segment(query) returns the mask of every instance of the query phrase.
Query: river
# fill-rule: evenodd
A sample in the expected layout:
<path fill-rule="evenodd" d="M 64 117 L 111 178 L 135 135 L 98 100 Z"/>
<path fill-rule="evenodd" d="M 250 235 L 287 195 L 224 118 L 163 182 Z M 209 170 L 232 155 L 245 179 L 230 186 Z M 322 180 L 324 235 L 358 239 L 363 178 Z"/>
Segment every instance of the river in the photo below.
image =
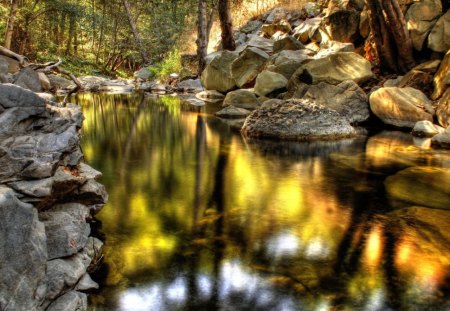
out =
<path fill-rule="evenodd" d="M 109 202 L 97 216 L 96 228 L 105 244 L 103 265 L 93 276 L 101 288 L 90 295 L 89 310 L 133 311 L 150 310 L 390 310 L 450 310 L 450 151 L 428 149 L 426 140 L 413 139 L 408 133 L 392 131 L 372 131 L 369 135 L 352 140 L 306 143 L 245 140 L 239 133 L 212 115 L 219 109 L 219 105 L 194 106 L 175 97 L 145 97 L 139 94 L 120 95 L 82 94 L 76 100 L 82 107 L 85 117 L 82 134 L 82 146 L 86 162 L 103 173 L 102 181 L 109 193 Z"/>

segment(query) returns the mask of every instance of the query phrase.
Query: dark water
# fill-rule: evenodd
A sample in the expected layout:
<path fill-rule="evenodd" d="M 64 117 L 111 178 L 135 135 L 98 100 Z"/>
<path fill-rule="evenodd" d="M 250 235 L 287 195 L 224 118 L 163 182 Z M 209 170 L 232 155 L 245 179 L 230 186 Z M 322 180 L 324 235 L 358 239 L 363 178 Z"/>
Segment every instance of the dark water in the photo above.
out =
<path fill-rule="evenodd" d="M 110 201 L 98 215 L 100 231 L 105 241 L 104 266 L 93 275 L 102 288 L 90 296 L 91 310 L 366 310 L 450 310 L 450 152 L 427 150 L 427 141 L 413 141 L 410 135 L 400 132 L 379 132 L 358 139 L 338 142 L 284 143 L 265 141 L 247 141 L 211 114 L 218 110 L 218 104 L 196 107 L 172 97 L 152 99 L 134 95 L 86 95 L 78 98 L 86 117 L 83 132 L 83 149 L 88 163 L 104 173 L 103 180 L 110 195 Z"/>

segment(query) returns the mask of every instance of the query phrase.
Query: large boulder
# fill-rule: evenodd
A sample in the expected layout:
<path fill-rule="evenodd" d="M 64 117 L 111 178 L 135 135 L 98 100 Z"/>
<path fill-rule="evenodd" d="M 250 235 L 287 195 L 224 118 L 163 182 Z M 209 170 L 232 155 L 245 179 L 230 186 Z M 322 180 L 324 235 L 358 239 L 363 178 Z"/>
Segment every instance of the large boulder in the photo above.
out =
<path fill-rule="evenodd" d="M 300 50 L 285 50 L 278 53 L 273 56 L 270 60 L 269 64 L 266 69 L 283 75 L 287 79 L 289 80 L 297 69 L 304 63 L 308 61 L 313 59 L 312 54 L 309 50 L 304 49 Z"/>
<path fill-rule="evenodd" d="M 432 50 L 438 52 L 443 52 L 441 53 L 447 52 L 450 48 L 450 9 L 445 14 L 441 16 L 432 29 L 428 37 L 428 47 Z"/>
<path fill-rule="evenodd" d="M 310 41 L 317 42 L 321 42 L 322 36 L 320 30 L 320 26 L 322 22 L 322 18 L 319 17 L 307 19 L 302 23 L 298 26 L 293 29 L 293 36 L 297 39 L 304 44 L 308 43 Z"/>
<path fill-rule="evenodd" d="M 9 68 L 7 61 L 2 58 L 0 58 L 0 83 L 8 83 L 10 82 L 10 78 L 8 72 L 8 66 Z"/>
<path fill-rule="evenodd" d="M 271 37 L 276 33 L 279 32 L 284 33 L 288 33 L 292 30 L 289 21 L 285 19 L 283 19 L 277 22 L 268 24 L 264 24 L 261 29 L 261 30 L 266 36 Z"/>
<path fill-rule="evenodd" d="M 0 55 L 0 61 L 2 62 L 6 62 L 8 65 L 8 73 L 13 74 L 17 73 L 20 69 L 21 68 L 19 62 L 16 60 L 6 56 L 2 55 Z"/>
<path fill-rule="evenodd" d="M 43 90 L 42 86 L 41 85 L 41 80 L 38 73 L 32 69 L 28 67 L 24 68 L 15 76 L 14 80 L 14 84 L 23 88 L 28 89 L 34 92 L 42 92 Z"/>
<path fill-rule="evenodd" d="M 298 50 L 303 49 L 305 48 L 303 44 L 292 36 L 286 36 L 286 37 L 279 40 L 275 41 L 273 50 L 275 54 L 284 50 Z"/>
<path fill-rule="evenodd" d="M 22 203 L 17 198 L 12 190 L 0 185 L 0 234 L 1 238 L 0 249 L 0 310 L 37 310 L 45 294 L 46 286 L 46 268 L 47 254 L 45 230 L 44 226 L 38 219 L 38 214 L 36 209 L 31 205 Z"/>
<path fill-rule="evenodd" d="M 356 132 L 346 119 L 341 116 L 335 111 L 331 109 L 317 104 L 307 99 L 292 99 L 290 100 L 277 102 L 263 109 L 257 109 L 251 115 L 247 117 L 242 129 L 242 133 L 246 136 L 252 138 L 264 137 L 291 140 L 307 141 L 312 140 L 332 140 L 355 136 Z"/>
<path fill-rule="evenodd" d="M 360 123 L 366 121 L 370 115 L 368 98 L 364 91 L 352 80 L 348 80 L 337 85 L 333 85 L 321 82 L 319 84 L 310 86 L 304 96 L 314 101 L 318 104 L 328 107 L 338 112 L 342 116 L 347 119 L 349 123 Z"/>
<path fill-rule="evenodd" d="M 258 75 L 256 79 L 255 88 L 255 93 L 259 96 L 266 96 L 272 93 L 282 91 L 286 89 L 288 81 L 283 75 L 272 71 L 265 70 Z"/>
<path fill-rule="evenodd" d="M 441 126 L 446 127 L 450 126 L 450 88 L 448 88 L 442 97 L 439 101 L 437 105 L 436 113 L 438 121 Z"/>
<path fill-rule="evenodd" d="M 144 67 L 138 70 L 139 71 L 134 72 L 133 76 L 135 80 L 142 81 L 148 81 L 156 77 L 155 71 L 152 70 L 148 67 Z"/>
<path fill-rule="evenodd" d="M 353 44 L 349 42 L 341 42 L 330 40 L 329 40 L 325 42 L 321 42 L 319 46 L 320 50 L 314 55 L 314 58 L 318 59 L 330 56 L 330 55 L 335 54 L 339 52 L 354 52 L 355 48 Z"/>
<path fill-rule="evenodd" d="M 240 32 L 246 34 L 253 34 L 259 31 L 261 28 L 263 24 L 261 21 L 257 20 L 252 20 L 248 22 L 243 26 L 239 29 Z"/>
<path fill-rule="evenodd" d="M 331 84 L 338 84 L 347 80 L 352 80 L 358 84 L 368 80 L 374 76 L 371 70 L 371 63 L 360 55 L 352 52 L 340 52 L 320 59 L 316 59 L 302 65 L 294 74 L 290 80 L 294 79 L 309 84 L 316 84 L 320 82 L 325 82 Z"/>
<path fill-rule="evenodd" d="M 441 63 L 438 70 L 435 75 L 433 81 L 434 90 L 432 96 L 430 97 L 434 100 L 439 99 L 443 94 L 446 90 L 450 84 L 450 50 L 448 50 Z"/>
<path fill-rule="evenodd" d="M 74 84 L 72 81 L 60 76 L 51 74 L 47 76 L 50 82 L 51 87 L 49 88 L 56 90 L 63 90 L 68 89 L 74 86 Z"/>
<path fill-rule="evenodd" d="M 230 105 L 234 106 L 238 108 L 249 109 L 254 110 L 252 109 L 257 109 L 259 107 L 259 103 L 257 98 L 256 97 L 255 93 L 252 92 L 244 89 L 240 89 L 240 90 L 233 91 L 228 93 L 225 98 L 223 104 L 223 106 L 230 106 Z"/>
<path fill-rule="evenodd" d="M 204 87 L 209 90 L 216 90 L 220 92 L 227 92 L 235 88 L 236 86 L 235 80 L 232 78 L 231 69 L 231 64 L 238 56 L 236 52 L 223 51 L 220 55 L 216 56 L 206 67 L 202 74 L 201 81 Z"/>
<path fill-rule="evenodd" d="M 10 84 L 0 84 L 0 104 L 4 109 L 18 107 L 45 107 L 45 101 L 33 92 L 18 86 Z"/>
<path fill-rule="evenodd" d="M 444 181 L 450 180 L 450 169 L 446 168 L 428 167 L 412 167 L 401 171 L 394 175 L 387 178 L 385 182 L 387 193 L 394 202 L 394 206 L 409 205 L 416 205 L 442 209 L 446 209 L 450 210 L 450 184 Z"/>
<path fill-rule="evenodd" d="M 245 44 L 249 47 L 253 47 L 263 51 L 270 55 L 272 55 L 273 54 L 274 40 L 269 39 L 261 37 L 257 35 L 249 35 L 249 39 L 247 43 Z"/>
<path fill-rule="evenodd" d="M 411 5 L 408 10 L 405 16 L 406 21 L 408 30 L 409 30 L 413 45 L 416 50 L 421 51 L 427 38 L 429 33 L 439 17 L 442 13 L 442 5 L 440 0 L 422 0 Z"/>
<path fill-rule="evenodd" d="M 324 19 L 324 26 L 331 39 L 336 41 L 347 42 L 353 42 L 359 37 L 359 32 L 360 12 L 353 9 L 337 8 L 328 13 L 328 15 Z"/>
<path fill-rule="evenodd" d="M 255 79 L 269 58 L 269 55 L 263 51 L 257 48 L 251 47 L 247 47 L 241 55 L 236 59 L 235 59 L 231 65 L 231 70 L 232 78 L 235 80 L 236 84 L 239 88 L 252 83 Z"/>
<path fill-rule="evenodd" d="M 385 123 L 399 127 L 413 128 L 416 122 L 424 120 L 433 121 L 434 110 L 429 99 L 421 91 L 408 87 L 404 88 L 392 87 L 384 87 L 377 90 L 370 95 L 370 107 L 373 113 Z"/>

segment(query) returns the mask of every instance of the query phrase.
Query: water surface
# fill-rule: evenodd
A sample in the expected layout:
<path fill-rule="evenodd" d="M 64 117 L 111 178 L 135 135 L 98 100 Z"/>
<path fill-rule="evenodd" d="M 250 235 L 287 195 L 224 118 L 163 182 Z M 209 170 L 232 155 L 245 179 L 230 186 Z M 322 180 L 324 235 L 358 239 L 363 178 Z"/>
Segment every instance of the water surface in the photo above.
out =
<path fill-rule="evenodd" d="M 99 95 L 85 94 L 77 97 L 86 117 L 83 129 L 83 149 L 87 162 L 105 175 L 100 182 L 106 184 L 110 197 L 109 202 L 98 215 L 100 233 L 105 242 L 104 266 L 93 275 L 102 288 L 90 296 L 90 309 L 130 311 L 153 310 L 450 310 L 450 154 L 446 151 L 432 151 L 426 148 L 427 141 L 414 141 L 409 134 L 400 132 L 378 132 L 354 140 L 306 143 L 263 141 L 248 141 L 212 114 L 220 108 L 217 104 L 196 107 L 175 97 L 146 98 L 141 95 Z"/>

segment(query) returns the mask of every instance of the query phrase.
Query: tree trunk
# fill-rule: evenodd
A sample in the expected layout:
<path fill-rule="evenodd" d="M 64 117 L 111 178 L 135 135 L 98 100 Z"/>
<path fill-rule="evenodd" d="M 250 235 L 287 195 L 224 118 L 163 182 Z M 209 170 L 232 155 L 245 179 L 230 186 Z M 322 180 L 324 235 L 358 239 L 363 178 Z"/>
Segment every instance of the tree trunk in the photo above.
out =
<path fill-rule="evenodd" d="M 370 25 L 377 52 L 381 69 L 392 72 L 405 73 L 411 69 L 414 65 L 412 42 L 408 32 L 403 14 L 397 0 L 366 0 L 366 4 L 368 9 Z"/>
<path fill-rule="evenodd" d="M 69 26 L 69 30 L 68 39 L 67 41 L 65 55 L 70 55 L 71 48 L 75 33 L 75 20 L 74 16 L 71 16 L 70 19 Z"/>
<path fill-rule="evenodd" d="M 230 13 L 229 0 L 219 0 L 218 7 L 219 16 L 221 28 L 222 48 L 225 50 L 235 51 L 236 45 L 233 34 L 231 14 Z"/>
<path fill-rule="evenodd" d="M 134 37 L 139 49 L 142 58 L 144 63 L 149 63 L 149 59 L 144 48 L 144 47 L 135 22 L 131 14 L 131 10 L 129 5 L 128 0 L 122 0 L 123 4 L 125 8 L 126 12 L 133 34 Z"/>
<path fill-rule="evenodd" d="M 198 0 L 198 22 L 197 27 L 198 25 L 197 40 L 196 39 L 197 46 L 197 50 L 198 64 L 197 73 L 200 77 L 203 71 L 206 66 L 206 60 L 205 60 L 207 53 L 207 28 L 206 13 L 206 9 L 207 5 L 206 0 Z"/>
<path fill-rule="evenodd" d="M 18 0 L 12 0 L 11 2 L 9 18 L 8 19 L 5 35 L 5 45 L 4 43 L 5 48 L 10 49 L 11 47 L 12 36 L 14 31 L 15 20 L 18 7 Z"/>

